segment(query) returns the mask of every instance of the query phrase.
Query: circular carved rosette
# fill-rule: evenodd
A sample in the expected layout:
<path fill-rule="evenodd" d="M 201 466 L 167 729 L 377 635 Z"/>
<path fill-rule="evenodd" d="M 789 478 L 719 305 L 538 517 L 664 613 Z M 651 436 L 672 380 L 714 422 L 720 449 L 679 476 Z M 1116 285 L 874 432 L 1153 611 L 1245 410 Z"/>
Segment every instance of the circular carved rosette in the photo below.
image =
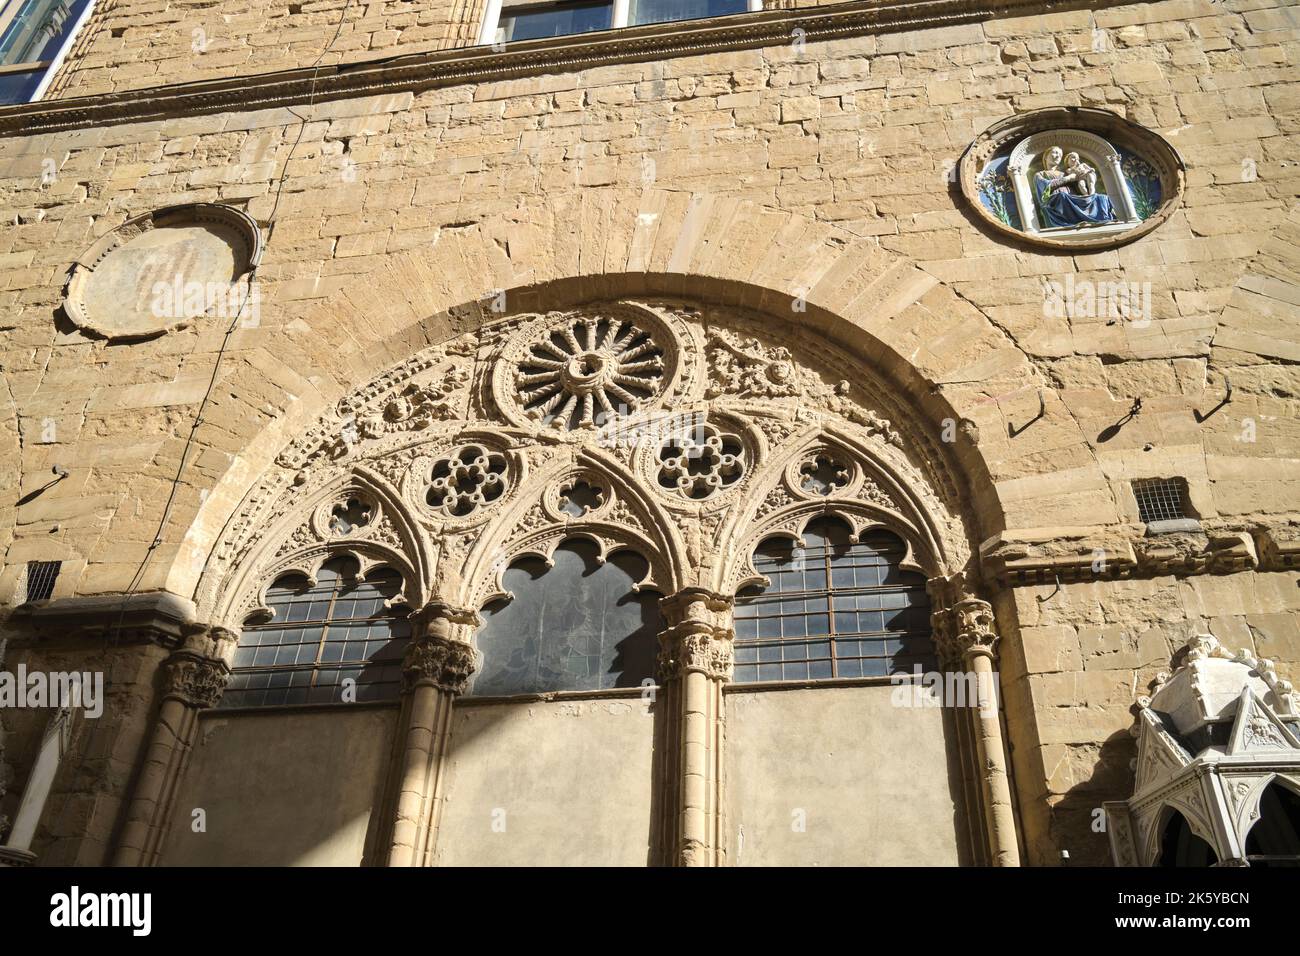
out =
<path fill-rule="evenodd" d="M 505 439 L 498 436 L 472 433 L 461 435 L 456 444 L 439 453 L 422 454 L 414 458 L 411 468 L 403 480 L 403 497 L 414 505 L 421 514 L 440 523 L 461 526 L 475 524 L 487 518 L 513 491 L 522 481 L 524 468 L 523 456 L 505 449 Z"/>
<path fill-rule="evenodd" d="M 569 312 L 548 314 L 517 331 L 506 343 L 496 365 L 492 386 L 497 404 L 515 422 L 572 441 L 584 440 L 597 433 L 610 434 L 622 423 L 659 407 L 677 392 L 683 379 L 684 355 L 681 343 L 690 339 L 689 329 L 680 316 L 632 303 L 604 303 Z"/>

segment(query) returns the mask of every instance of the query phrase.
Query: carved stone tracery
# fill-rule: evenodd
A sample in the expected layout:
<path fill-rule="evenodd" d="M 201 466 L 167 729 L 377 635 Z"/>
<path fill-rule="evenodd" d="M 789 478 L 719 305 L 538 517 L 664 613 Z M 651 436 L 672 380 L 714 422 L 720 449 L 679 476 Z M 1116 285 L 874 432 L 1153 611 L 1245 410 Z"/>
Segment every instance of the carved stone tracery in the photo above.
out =
<path fill-rule="evenodd" d="M 739 310 L 655 300 L 597 303 L 563 311 L 507 316 L 418 353 L 340 400 L 330 412 L 282 452 L 275 468 L 249 493 L 208 564 L 196 599 L 212 618 L 236 627 L 274 575 L 295 569 L 307 574 L 340 545 L 364 563 L 388 562 L 404 575 L 404 600 L 417 608 L 436 594 L 470 607 L 490 597 L 502 570 L 525 553 L 547 558 L 565 537 L 592 539 L 602 555 L 632 547 L 651 563 L 646 585 L 667 594 L 697 584 L 727 594 L 745 577 L 744 561 L 763 534 L 797 534 L 815 512 L 842 513 L 858 533 L 882 524 L 904 537 L 925 572 L 963 565 L 971 549 L 948 501 L 958 500 L 930 427 L 912 418 L 869 369 L 807 332 L 784 340 L 781 325 Z M 699 448 L 664 446 L 685 421 L 701 424 Z"/>

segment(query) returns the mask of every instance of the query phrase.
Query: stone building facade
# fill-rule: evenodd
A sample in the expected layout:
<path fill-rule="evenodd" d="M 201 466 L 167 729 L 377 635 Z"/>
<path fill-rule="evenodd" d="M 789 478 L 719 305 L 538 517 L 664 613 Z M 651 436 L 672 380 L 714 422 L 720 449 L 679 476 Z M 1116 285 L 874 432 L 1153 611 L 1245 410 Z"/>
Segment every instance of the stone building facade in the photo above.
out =
<path fill-rule="evenodd" d="M 1255 816 L 1287 813 L 1300 781 L 1290 685 L 1300 654 L 1300 207 L 1300 13 L 1279 0 L 1163 0 L 1151 3 L 804 2 L 540 39 L 500 41 L 490 28 L 523 8 L 478 0 L 177 4 L 164 0 L 91 4 L 36 102 L 0 107 L 0 562 L 5 673 L 103 675 L 102 709 L 0 706 L 0 854 L 50 864 L 1054 864 L 1124 862 L 1105 821 L 1172 820 L 1159 800 L 1128 811 L 1146 708 L 1134 705 L 1215 640 L 1240 652 L 1226 678 L 1255 693 L 1280 751 L 1252 779 Z M 1032 223 L 1050 148 L 1084 158 L 1074 203 L 1111 210 L 1075 229 Z M 975 699 L 943 705 L 898 672 L 934 674 Z M 294 612 L 327 624 L 284 654 Z M 1192 728 L 1233 724 L 1231 693 Z"/>

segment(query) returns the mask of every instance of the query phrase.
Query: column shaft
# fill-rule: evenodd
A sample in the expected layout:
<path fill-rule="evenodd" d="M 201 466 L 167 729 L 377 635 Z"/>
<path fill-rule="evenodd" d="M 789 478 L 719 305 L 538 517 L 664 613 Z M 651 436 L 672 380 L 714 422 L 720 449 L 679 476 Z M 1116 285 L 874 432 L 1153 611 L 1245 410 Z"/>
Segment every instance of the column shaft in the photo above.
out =
<path fill-rule="evenodd" d="M 434 602 L 412 616 L 417 638 L 408 648 L 403 668 L 405 703 L 404 741 L 398 769 L 397 790 L 386 862 L 393 867 L 428 865 L 432 857 L 442 796 L 443 760 L 450 742 L 451 716 L 455 697 L 463 692 L 475 667 L 475 651 L 470 643 L 471 629 L 479 623 L 476 612 Z"/>
<path fill-rule="evenodd" d="M 171 805 L 193 745 L 199 710 L 215 706 L 224 690 L 230 671 L 222 654 L 238 640 L 231 630 L 199 624 L 184 626 L 184 644 L 163 663 L 163 700 L 151 731 L 143 765 L 133 786 L 125 819 L 112 861 L 115 866 L 151 866 L 157 862 L 170 817 Z"/>

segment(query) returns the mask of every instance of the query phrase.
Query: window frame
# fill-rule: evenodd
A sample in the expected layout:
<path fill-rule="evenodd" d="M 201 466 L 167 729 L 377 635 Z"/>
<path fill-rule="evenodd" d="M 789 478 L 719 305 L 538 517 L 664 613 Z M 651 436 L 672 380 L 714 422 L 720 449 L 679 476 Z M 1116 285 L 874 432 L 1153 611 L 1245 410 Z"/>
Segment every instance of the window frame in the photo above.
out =
<path fill-rule="evenodd" d="M 838 632 L 836 618 L 839 609 L 837 598 L 873 595 L 911 595 L 919 591 L 920 602 L 906 602 L 900 610 L 909 611 L 919 608 L 925 613 L 934 610 L 923 583 L 905 583 L 870 585 L 836 585 L 834 581 L 835 563 L 834 546 L 828 536 L 826 550 L 819 560 L 824 561 L 825 587 L 809 590 L 787 591 L 772 588 L 777 582 L 770 577 L 767 585 L 752 584 L 737 592 L 735 608 L 736 635 L 733 645 L 737 650 L 742 647 L 783 647 L 787 642 L 808 645 L 815 642 L 828 644 L 830 675 L 800 677 L 761 677 L 759 667 L 764 664 L 805 663 L 810 667 L 823 659 L 809 658 L 805 661 L 785 661 L 784 650 L 779 661 L 762 661 L 757 650 L 753 661 L 736 661 L 736 669 L 754 667 L 754 678 L 733 679 L 734 685 L 828 682 L 851 680 L 893 680 L 896 673 L 912 673 L 894 670 L 896 656 L 852 655 L 841 657 L 839 639 L 856 642 L 880 640 L 886 642 L 899 635 L 925 636 L 929 644 L 929 651 L 913 662 L 929 670 L 937 667 L 933 628 L 928 623 L 918 630 L 870 632 Z M 765 602 L 797 601 L 806 605 L 814 601 L 825 604 L 823 610 L 828 623 L 826 635 L 762 637 L 760 631 L 764 620 L 780 621 L 789 615 L 782 610 L 764 614 L 761 609 Z M 899 560 L 884 559 L 883 565 L 898 573 L 919 574 L 915 569 L 903 567 L 908 548 L 907 539 L 892 528 L 880 528 L 901 545 L 901 551 L 882 552 L 866 546 L 880 556 L 899 554 Z M 868 659 L 886 661 L 885 674 L 841 674 L 841 663 L 860 662 L 860 670 L 865 672 Z M 800 536 L 820 522 L 841 524 L 852 533 L 852 523 L 840 515 L 831 512 L 811 517 Z M 769 541 L 787 540 L 783 534 L 761 537 L 754 547 L 753 565 L 758 570 L 757 552 Z M 741 618 L 753 622 L 755 635 L 743 637 L 739 635 Z M 741 608 L 755 608 L 754 614 L 741 614 Z M 867 543 L 860 540 L 852 543 L 853 548 Z M 744 593 L 758 587 L 757 594 Z"/>
<path fill-rule="evenodd" d="M 503 7 L 503 0 L 487 0 L 484 18 L 478 37 L 478 45 L 485 46 L 497 43 L 496 36 L 500 23 Z M 639 24 L 628 24 L 631 0 L 612 0 L 611 26 L 607 29 L 615 30 Z M 747 13 L 760 12 L 764 9 L 762 0 L 747 0 Z M 511 4 L 515 6 L 544 6 L 553 4 L 527 3 L 529 4 Z M 687 23 L 691 20 L 676 20 L 663 23 Z M 586 34 L 563 34 L 559 36 L 580 36 Z M 520 40 L 500 42 L 530 42 Z"/>
<path fill-rule="evenodd" d="M 307 700 L 244 703 L 246 695 L 259 690 L 295 690 L 297 685 L 290 684 L 282 688 L 233 687 L 228 684 L 217 707 L 228 712 L 299 706 L 328 707 L 350 704 L 341 700 L 311 700 L 311 692 L 320 687 L 338 687 L 342 684 L 319 683 L 321 674 L 375 663 L 369 658 L 356 660 L 343 657 L 336 661 L 325 660 L 324 653 L 330 642 L 344 643 L 330 637 L 331 628 L 346 628 L 350 625 L 386 621 L 391 629 L 405 630 L 400 634 L 390 634 L 385 648 L 398 641 L 403 652 L 412 639 L 411 630 L 402 611 L 409 606 L 403 602 L 393 603 L 404 591 L 406 578 L 401 569 L 388 561 L 366 568 L 351 565 L 358 559 L 353 555 L 342 552 L 327 557 L 315 574 L 328 567 L 335 575 L 323 617 L 293 621 L 289 617 L 258 620 L 256 611 L 243 625 L 236 649 L 236 661 L 240 651 L 271 647 L 315 645 L 315 655 L 310 663 L 232 664 L 231 676 L 255 677 L 265 674 L 308 673 Z M 380 587 L 370 582 L 373 576 L 387 571 L 397 577 L 397 592 L 391 597 L 384 597 L 380 610 L 364 618 L 335 616 L 337 602 L 363 586 L 369 585 L 382 595 Z M 293 598 L 283 602 L 271 602 L 270 593 L 279 588 L 293 595 L 312 594 L 319 586 L 318 578 L 294 567 L 277 573 L 267 588 L 267 607 L 287 608 L 295 604 L 312 605 L 318 601 Z M 282 632 L 287 629 L 316 632 L 314 641 L 246 643 L 247 635 L 275 630 Z M 397 694 L 379 696 L 364 702 L 390 704 L 399 699 L 401 658 L 380 665 L 398 665 Z M 363 687 L 380 687 L 393 682 L 379 680 L 356 683 L 358 694 Z M 300 578 L 305 579 L 306 589 L 290 584 Z"/>
<path fill-rule="evenodd" d="M 96 6 L 96 0 L 87 0 L 83 9 L 77 16 L 65 39 L 50 59 L 0 65 L 0 76 L 9 76 L 17 74 L 42 72 L 41 79 L 28 99 L 7 103 L 0 99 L 0 106 L 15 105 L 38 102 L 42 99 Z M 20 10 L 27 0 L 0 0 L 0 37 L 14 23 Z"/>

